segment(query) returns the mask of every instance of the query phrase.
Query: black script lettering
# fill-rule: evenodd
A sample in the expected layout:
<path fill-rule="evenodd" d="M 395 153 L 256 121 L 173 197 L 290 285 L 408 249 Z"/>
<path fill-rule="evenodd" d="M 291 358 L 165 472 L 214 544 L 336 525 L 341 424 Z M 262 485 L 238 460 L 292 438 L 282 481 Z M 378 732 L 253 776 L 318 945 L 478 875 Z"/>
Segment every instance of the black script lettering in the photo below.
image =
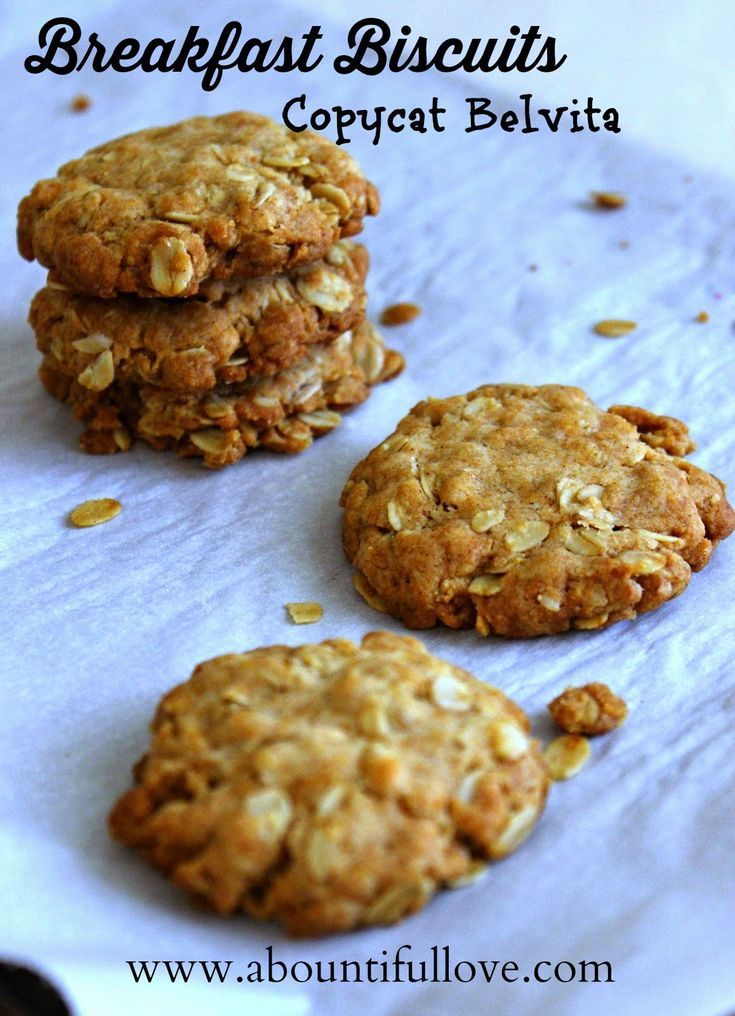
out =
<path fill-rule="evenodd" d="M 30 55 L 24 62 L 25 69 L 30 73 L 40 73 L 45 70 L 50 70 L 54 73 L 64 75 L 72 72 L 76 68 L 77 58 L 75 47 L 81 37 L 81 30 L 79 24 L 74 20 L 60 17 L 47 21 L 40 30 L 38 40 L 41 50 L 47 50 L 45 56 L 37 55 Z M 55 64 L 57 54 L 66 55 L 66 63 Z"/>
<path fill-rule="evenodd" d="M 372 19 L 366 18 L 355 23 L 348 32 L 348 47 L 356 52 L 352 56 L 342 55 L 337 57 L 334 61 L 334 69 L 341 74 L 346 74 L 356 70 L 368 75 L 377 75 L 385 68 L 387 60 L 384 47 L 390 37 L 390 30 L 387 23 L 379 19 Z M 365 59 L 369 53 L 374 57 L 374 62 L 366 64 Z"/>

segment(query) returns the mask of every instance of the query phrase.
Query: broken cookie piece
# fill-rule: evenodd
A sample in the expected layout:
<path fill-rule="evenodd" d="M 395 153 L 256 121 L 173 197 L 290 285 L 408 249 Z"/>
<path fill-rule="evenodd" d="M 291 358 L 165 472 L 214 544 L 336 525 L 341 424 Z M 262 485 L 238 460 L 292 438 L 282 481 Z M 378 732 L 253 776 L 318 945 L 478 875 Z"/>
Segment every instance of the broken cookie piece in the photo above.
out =
<path fill-rule="evenodd" d="M 605 683 L 592 682 L 580 687 L 569 687 L 547 706 L 552 719 L 557 726 L 566 733 L 591 736 L 606 733 L 622 725 L 627 716 L 627 705 L 621 698 L 614 694 Z"/>

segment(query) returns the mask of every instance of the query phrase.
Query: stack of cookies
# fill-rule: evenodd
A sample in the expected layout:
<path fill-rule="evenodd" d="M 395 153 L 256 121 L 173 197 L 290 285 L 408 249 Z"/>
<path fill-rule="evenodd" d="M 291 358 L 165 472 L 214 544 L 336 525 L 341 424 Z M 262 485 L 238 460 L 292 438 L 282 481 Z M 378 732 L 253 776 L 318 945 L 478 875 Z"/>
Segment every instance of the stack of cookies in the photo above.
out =
<path fill-rule="evenodd" d="M 211 467 L 235 462 L 254 446 L 295 453 L 340 423 L 340 411 L 364 401 L 373 385 L 396 375 L 404 367 L 401 355 L 388 349 L 365 318 L 368 257 L 364 247 L 346 239 L 361 231 L 363 216 L 378 212 L 378 194 L 351 157 L 331 142 L 309 132 L 294 134 L 264 117 L 242 111 L 212 118 L 198 117 L 170 127 L 147 130 L 112 141 L 61 167 L 56 178 L 39 182 L 19 207 L 18 240 L 21 253 L 51 269 L 47 284 L 33 299 L 30 317 L 44 359 L 39 373 L 48 392 L 69 403 L 86 427 L 80 442 L 86 451 L 100 454 L 129 449 L 135 436 L 157 449 L 174 448 L 181 456 L 200 456 Z"/>

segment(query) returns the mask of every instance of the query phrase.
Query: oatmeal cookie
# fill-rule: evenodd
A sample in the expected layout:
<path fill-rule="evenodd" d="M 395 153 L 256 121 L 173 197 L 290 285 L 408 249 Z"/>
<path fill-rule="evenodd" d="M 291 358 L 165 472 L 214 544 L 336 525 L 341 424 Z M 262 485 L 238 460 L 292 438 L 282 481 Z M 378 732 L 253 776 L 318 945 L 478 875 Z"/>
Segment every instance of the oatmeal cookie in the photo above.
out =
<path fill-rule="evenodd" d="M 297 134 L 263 116 L 247 112 L 235 112 L 213 117 L 199 116 L 171 126 L 144 130 L 113 140 L 62 166 L 55 178 L 40 181 L 19 205 L 18 244 L 22 256 L 53 269 L 57 280 L 75 292 L 104 297 L 133 292 L 141 296 L 185 297 L 195 295 L 203 279 L 271 275 L 320 259 L 337 239 L 359 233 L 364 215 L 378 212 L 378 195 L 349 154 L 329 140 L 307 131 Z"/>
<path fill-rule="evenodd" d="M 369 261 L 365 247 L 341 240 L 330 248 L 324 260 L 279 276 L 204 282 L 196 298 L 187 300 L 141 299 L 131 296 L 110 300 L 79 296 L 51 281 L 32 301 L 29 321 L 37 335 L 37 345 L 57 370 L 77 378 L 83 386 L 95 388 L 97 374 L 93 368 L 100 355 L 111 366 L 114 380 L 153 384 L 175 392 L 205 391 L 221 383 L 239 382 L 255 376 L 270 375 L 302 359 L 312 344 L 329 342 L 363 321 L 366 301 L 364 283 Z"/>
<path fill-rule="evenodd" d="M 399 423 L 395 432 L 354 468 L 342 494 L 344 549 L 360 574 L 360 585 L 411 628 L 428 628 L 439 622 L 454 628 L 474 627 L 482 634 L 525 637 L 561 632 L 570 628 L 595 629 L 649 611 L 685 590 L 693 570 L 703 569 L 718 542 L 735 529 L 735 513 L 726 500 L 723 483 L 681 457 L 694 448 L 684 423 L 637 408 L 618 405 L 603 413 L 579 388 L 554 385 L 537 387 L 507 384 L 483 386 L 467 395 L 421 402 Z"/>
<path fill-rule="evenodd" d="M 151 748 L 134 769 L 135 786 L 117 802 L 109 820 L 112 837 L 135 848 L 174 882 L 224 915 L 243 911 L 260 919 L 278 919 L 292 935 L 309 936 L 398 921 L 421 908 L 440 887 L 463 884 L 480 874 L 486 861 L 506 856 L 528 836 L 542 811 L 548 786 L 546 770 L 524 713 L 498 690 L 430 654 L 413 638 L 377 632 L 365 636 L 359 647 L 342 638 L 300 647 L 273 646 L 216 658 L 198 666 L 190 679 L 164 696 L 153 721 Z"/>
<path fill-rule="evenodd" d="M 79 444 L 89 453 L 110 453 L 129 450 L 134 435 L 157 449 L 174 449 L 181 457 L 202 456 L 206 466 L 217 467 L 237 462 L 249 448 L 262 447 L 275 451 L 293 453 L 309 448 L 314 438 L 334 429 L 342 421 L 338 411 L 365 401 L 372 386 L 395 376 L 403 369 L 403 356 L 385 347 L 375 329 L 366 322 L 327 345 L 313 345 L 305 358 L 273 375 L 244 382 L 219 385 L 204 394 L 173 393 L 151 385 L 136 386 L 128 382 L 111 381 L 98 392 L 59 371 L 50 356 L 44 359 L 40 372 L 42 383 L 53 396 L 72 405 L 76 417 L 87 425 Z"/>

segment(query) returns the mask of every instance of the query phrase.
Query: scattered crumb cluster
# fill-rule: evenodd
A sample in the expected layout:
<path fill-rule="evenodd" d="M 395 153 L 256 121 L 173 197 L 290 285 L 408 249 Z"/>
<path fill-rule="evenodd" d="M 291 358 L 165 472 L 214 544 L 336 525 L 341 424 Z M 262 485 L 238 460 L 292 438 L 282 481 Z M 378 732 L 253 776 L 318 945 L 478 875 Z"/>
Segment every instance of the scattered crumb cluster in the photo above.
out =
<path fill-rule="evenodd" d="M 575 775 L 584 767 L 591 757 L 591 749 L 587 737 L 606 733 L 620 726 L 627 717 L 627 705 L 620 697 L 614 694 L 606 684 L 594 682 L 580 687 L 570 687 L 548 704 L 548 709 L 555 724 L 566 733 L 550 742 L 544 752 L 550 778 L 555 781 L 563 781 Z"/>

